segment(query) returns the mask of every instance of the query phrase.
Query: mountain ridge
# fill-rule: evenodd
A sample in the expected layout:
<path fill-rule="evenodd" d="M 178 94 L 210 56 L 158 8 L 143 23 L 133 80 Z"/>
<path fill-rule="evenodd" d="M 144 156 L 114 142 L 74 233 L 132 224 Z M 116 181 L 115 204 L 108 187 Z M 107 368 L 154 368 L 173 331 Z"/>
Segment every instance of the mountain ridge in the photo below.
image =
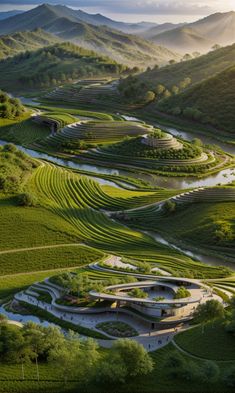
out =
<path fill-rule="evenodd" d="M 36 28 L 40 28 L 58 36 L 63 40 L 68 40 L 89 49 L 106 55 L 119 62 L 134 66 L 146 67 L 147 65 L 166 64 L 170 59 L 179 60 L 179 55 L 165 48 L 155 45 L 140 37 L 122 32 L 102 25 L 96 26 L 79 20 L 78 15 L 75 11 L 65 6 L 55 6 L 44 4 L 24 13 L 7 19 L 2 22 L 0 26 L 0 34 L 11 34 L 18 31 L 33 30 Z"/>

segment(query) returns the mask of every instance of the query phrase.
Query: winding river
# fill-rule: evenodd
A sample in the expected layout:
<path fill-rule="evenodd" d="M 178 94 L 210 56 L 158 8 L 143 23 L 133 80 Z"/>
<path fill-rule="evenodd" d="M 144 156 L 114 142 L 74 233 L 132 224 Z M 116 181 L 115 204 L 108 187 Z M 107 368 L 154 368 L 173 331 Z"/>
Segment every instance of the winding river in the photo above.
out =
<path fill-rule="evenodd" d="M 70 160 L 58 158 L 45 153 L 40 152 L 17 145 L 19 149 L 34 158 L 47 160 L 53 163 L 71 168 L 90 172 L 90 176 L 102 185 L 108 185 L 120 188 L 116 183 L 94 176 L 95 174 L 104 175 L 117 175 L 137 178 L 149 182 L 154 186 L 177 189 L 182 189 L 207 186 L 225 185 L 235 180 L 235 168 L 225 169 L 215 174 L 200 179 L 189 177 L 168 177 L 139 173 L 135 173 L 124 170 L 115 169 L 89 164 L 77 163 Z M 224 265 L 234 269 L 234 264 L 223 260 L 222 259 L 203 255 L 199 252 L 199 253 L 188 251 L 168 242 L 159 235 L 155 233 L 150 234 L 159 242 L 173 247 L 195 259 L 199 260 L 205 263 L 213 265 Z M 228 153 L 235 155 L 235 146 L 223 143 L 209 137 L 199 136 L 203 143 L 215 144 L 219 146 Z M 171 127 L 164 127 L 165 130 L 176 136 L 180 136 L 187 140 L 191 140 L 195 138 L 195 134 L 175 129 Z M 123 119 L 135 121 L 141 121 L 134 117 L 123 116 Z M 9 142 L 0 140 L 0 145 L 4 145 Z"/>

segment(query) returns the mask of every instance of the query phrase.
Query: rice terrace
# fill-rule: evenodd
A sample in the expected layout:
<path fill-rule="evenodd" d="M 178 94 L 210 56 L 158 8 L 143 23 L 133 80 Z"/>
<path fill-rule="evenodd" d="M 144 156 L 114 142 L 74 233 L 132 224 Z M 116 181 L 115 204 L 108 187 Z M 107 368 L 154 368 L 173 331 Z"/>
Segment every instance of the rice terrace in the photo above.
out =
<path fill-rule="evenodd" d="M 235 389 L 235 40 L 235 13 L 229 0 L 220 6 L 214 1 L 183 1 L 176 6 L 172 0 L 166 6 L 159 0 L 135 2 L 131 0 L 117 2 L 93 1 L 51 1 L 47 3 L 14 1 L 0 5 L 0 336 L 0 393 L 78 392 L 95 393 L 203 393 L 232 393 Z"/>

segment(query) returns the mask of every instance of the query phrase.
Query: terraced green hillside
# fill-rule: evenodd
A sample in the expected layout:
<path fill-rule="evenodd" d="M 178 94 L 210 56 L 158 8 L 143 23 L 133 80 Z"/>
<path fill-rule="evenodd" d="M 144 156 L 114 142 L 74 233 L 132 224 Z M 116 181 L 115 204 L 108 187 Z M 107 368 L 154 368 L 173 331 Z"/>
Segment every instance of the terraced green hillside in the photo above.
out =
<path fill-rule="evenodd" d="M 212 276 L 227 274 L 226 270 L 205 266 L 188 258 L 173 250 L 161 245 L 148 236 L 142 233 L 134 231 L 125 226 L 118 224 L 112 220 L 100 210 L 114 208 L 119 209 L 123 204 L 118 197 L 116 200 L 104 193 L 103 195 L 96 183 L 88 181 L 86 178 L 80 178 L 69 171 L 59 168 L 47 164 L 39 167 L 34 173 L 30 183 L 30 187 L 37 196 L 41 204 L 61 217 L 72 225 L 77 232 L 82 241 L 91 246 L 99 249 L 107 253 L 113 253 L 119 255 L 123 255 L 142 260 L 157 261 L 159 266 L 163 266 L 170 271 L 186 273 L 190 271 L 197 276 L 205 275 Z M 153 195 L 154 200 L 165 199 L 165 192 L 163 189 L 163 195 L 159 189 L 159 194 Z M 130 202 L 132 207 L 135 205 L 133 198 L 128 198 L 125 202 L 126 207 Z M 138 196 L 140 197 L 138 204 L 143 202 L 142 196 Z"/>
<path fill-rule="evenodd" d="M 152 173 L 180 175 L 193 175 L 195 176 L 213 171 L 219 170 L 224 166 L 233 164 L 233 159 L 218 151 L 213 151 L 206 148 L 200 147 L 192 143 L 177 140 L 169 136 L 169 138 L 161 138 L 154 147 L 150 137 L 150 144 L 147 137 L 140 137 L 124 140 L 122 142 L 114 144 L 94 150 L 91 150 L 82 154 L 85 159 L 91 161 L 95 161 L 112 167 L 123 168 L 134 170 L 140 169 L 146 172 Z M 165 143 L 161 146 L 161 141 Z"/>
<path fill-rule="evenodd" d="M 146 230 L 155 231 L 160 233 L 167 238 L 171 239 L 175 242 L 198 250 L 198 247 L 214 255 L 219 255 L 230 258 L 234 260 L 235 244 L 235 192 L 234 187 L 227 187 L 225 188 L 214 188 L 208 193 L 201 191 L 202 195 L 196 204 L 194 197 L 189 195 L 187 199 L 182 196 L 182 203 L 179 203 L 181 199 L 175 200 L 177 205 L 173 204 L 172 208 L 168 207 L 158 210 L 151 208 L 144 209 L 127 213 L 124 219 L 131 225 Z"/>
<path fill-rule="evenodd" d="M 59 132 L 51 136 L 51 137 L 47 142 L 48 144 L 57 145 L 68 149 L 75 150 L 81 148 L 83 143 L 85 147 L 86 146 L 91 146 L 99 144 L 111 143 L 122 140 L 126 137 L 133 137 L 137 135 L 142 135 L 146 133 L 150 129 L 147 125 L 133 122 L 121 121 L 99 121 L 83 121 L 74 123 L 69 125 L 65 127 Z"/>

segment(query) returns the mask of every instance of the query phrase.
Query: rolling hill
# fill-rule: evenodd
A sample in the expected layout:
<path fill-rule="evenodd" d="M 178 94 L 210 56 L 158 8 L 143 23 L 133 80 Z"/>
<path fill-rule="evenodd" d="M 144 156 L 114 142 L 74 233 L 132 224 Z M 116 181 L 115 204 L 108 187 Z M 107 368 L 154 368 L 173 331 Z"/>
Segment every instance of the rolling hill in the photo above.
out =
<path fill-rule="evenodd" d="M 140 66 L 145 67 L 148 65 L 161 64 L 165 64 L 171 59 L 179 60 L 180 56 L 173 52 L 153 44 L 139 37 L 121 32 L 110 27 L 99 25 L 97 20 L 99 19 L 99 23 L 105 23 L 105 18 L 98 15 L 92 17 L 79 11 L 75 11 L 65 6 L 53 6 L 44 4 L 31 10 L 2 21 L 0 25 L 0 34 L 10 34 L 21 31 L 32 30 L 40 28 L 65 40 L 71 41 L 81 46 L 109 56 L 119 62 L 135 66 Z M 94 17 L 97 23 L 95 26 Z M 93 23 L 87 23 L 88 20 Z"/>
<path fill-rule="evenodd" d="M 160 45 L 163 45 L 170 49 L 183 53 L 197 51 L 204 53 L 211 49 L 214 44 L 218 44 L 224 46 L 229 45 L 235 42 L 235 11 L 223 13 L 216 13 L 197 21 L 160 34 L 154 33 L 155 29 L 153 29 L 153 34 L 148 34 L 147 38 Z"/>
<path fill-rule="evenodd" d="M 220 128 L 229 132 L 235 137 L 235 110 L 234 112 L 235 104 L 235 64 L 215 76 L 199 83 L 180 94 L 159 102 L 158 106 L 162 110 L 171 113 L 177 107 L 178 116 L 182 116 L 191 120 L 194 120 L 205 123 L 209 123 L 217 128 Z"/>
<path fill-rule="evenodd" d="M 170 65 L 160 68 L 155 68 L 140 74 L 137 78 L 138 83 L 142 85 L 142 90 L 154 90 L 158 84 L 163 84 L 169 91 L 174 85 L 178 85 L 185 78 L 191 78 L 191 85 L 192 85 L 210 77 L 235 64 L 235 44 L 229 46 L 218 49 L 219 50 L 212 51 L 207 54 L 191 60 L 177 63 L 177 64 Z M 125 85 L 129 82 L 125 79 L 122 83 Z"/>
<path fill-rule="evenodd" d="M 55 86 L 62 83 L 71 82 L 80 78 L 105 76 L 109 75 L 114 76 L 118 76 L 123 72 L 128 71 L 127 67 L 117 63 L 115 61 L 88 50 L 67 42 L 56 44 L 39 49 L 35 51 L 21 53 L 13 57 L 0 61 L 1 87 L 8 91 L 26 90 L 30 88 L 46 88 L 51 86 Z"/>
<path fill-rule="evenodd" d="M 21 52 L 28 50 L 35 50 L 42 47 L 47 46 L 60 41 L 60 39 L 55 36 L 48 33 L 40 29 L 37 29 L 33 31 L 27 31 L 16 33 L 10 35 L 0 36 L 0 60 L 10 56 L 13 56 Z"/>
<path fill-rule="evenodd" d="M 154 41 L 154 39 L 160 34 L 169 31 L 179 28 L 185 25 L 184 23 L 175 24 L 171 23 L 165 23 L 161 24 L 153 26 L 146 30 L 146 29 L 142 32 L 139 33 L 143 38 L 148 39 Z"/>

